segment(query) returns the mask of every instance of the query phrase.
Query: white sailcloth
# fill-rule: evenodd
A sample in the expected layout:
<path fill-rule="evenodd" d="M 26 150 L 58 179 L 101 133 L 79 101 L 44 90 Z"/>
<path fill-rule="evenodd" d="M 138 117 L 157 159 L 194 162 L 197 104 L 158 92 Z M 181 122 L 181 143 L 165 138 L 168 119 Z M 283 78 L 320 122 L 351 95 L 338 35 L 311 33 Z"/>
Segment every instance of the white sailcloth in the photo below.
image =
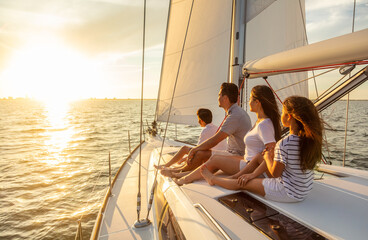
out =
<path fill-rule="evenodd" d="M 203 0 L 194 2 L 187 36 L 171 111 L 170 122 L 197 125 L 196 113 L 198 108 L 208 108 L 213 112 L 215 124 L 219 124 L 223 118 L 225 112 L 218 107 L 217 96 L 221 83 L 228 81 L 230 62 L 231 23 L 233 1 L 219 1 Z M 305 45 L 306 41 L 304 26 L 304 1 L 284 0 L 273 1 L 269 0 L 247 0 L 245 20 L 246 24 L 245 45 L 245 60 L 247 61 L 261 58 L 273 54 Z M 171 2 L 170 16 L 165 47 L 157 109 L 156 112 L 158 121 L 166 121 L 170 105 L 186 30 L 192 4 L 191 0 L 178 1 Z M 272 76 L 267 80 L 275 90 L 307 78 L 307 73 L 292 73 L 279 76 Z M 277 92 L 281 100 L 290 95 L 296 95 L 308 96 L 308 83 L 304 82 Z M 245 99 L 249 99 L 249 94 L 253 86 L 267 83 L 262 79 L 251 79 L 245 86 Z M 250 114 L 252 119 L 256 118 Z"/>
<path fill-rule="evenodd" d="M 207 108 L 212 111 L 214 118 L 214 124 L 220 124 L 224 116 L 224 110 L 218 107 L 217 99 L 220 86 L 222 82 L 228 82 L 232 9 L 232 1 L 214 0 L 203 0 L 199 1 L 194 1 L 190 22 L 181 64 L 179 72 L 177 84 L 169 122 L 196 125 L 198 121 L 196 115 L 197 108 Z M 192 0 L 179 0 L 172 1 L 165 47 L 157 109 L 156 112 L 158 121 L 167 121 L 168 114 L 175 81 L 179 65 L 179 62 L 190 11 L 192 4 Z"/>
<path fill-rule="evenodd" d="M 247 23 L 246 29 L 245 52 L 246 62 L 252 60 L 258 59 L 273 54 L 302 46 L 306 44 L 306 39 L 303 20 L 305 19 L 304 12 L 304 1 L 286 0 L 278 0 L 269 5 L 269 1 L 250 1 L 250 3 L 257 4 L 257 9 L 265 9 L 253 17 Z M 308 83 L 304 82 L 285 89 L 277 92 L 277 90 L 291 84 L 307 78 L 307 73 L 293 73 L 276 76 L 272 76 L 267 79 L 282 101 L 282 100 L 291 95 L 298 95 L 308 97 Z M 268 85 L 263 78 L 249 79 L 247 84 L 245 84 L 246 88 L 245 99 L 249 99 L 250 92 L 253 86 L 261 84 Z M 244 108 L 248 111 L 253 123 L 256 118 L 254 114 L 249 112 L 249 107 L 245 104 Z M 260 2 L 264 2 L 265 6 L 259 6 Z M 247 9 L 255 8 L 247 5 Z"/>

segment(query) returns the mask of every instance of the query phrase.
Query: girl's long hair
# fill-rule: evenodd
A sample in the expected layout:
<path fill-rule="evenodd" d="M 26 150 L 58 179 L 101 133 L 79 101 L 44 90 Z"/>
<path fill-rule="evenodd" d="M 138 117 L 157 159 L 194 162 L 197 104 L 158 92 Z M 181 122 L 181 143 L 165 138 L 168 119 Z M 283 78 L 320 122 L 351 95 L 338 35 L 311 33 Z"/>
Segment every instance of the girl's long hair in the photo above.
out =
<path fill-rule="evenodd" d="M 275 138 L 276 142 L 281 139 L 281 129 L 280 118 L 280 114 L 276 101 L 275 97 L 272 91 L 268 86 L 264 85 L 258 85 L 254 87 L 253 86 L 251 93 L 254 99 L 260 101 L 262 108 L 264 112 L 271 120 L 273 124 L 275 133 Z"/>
<path fill-rule="evenodd" d="M 303 171 L 309 169 L 313 169 L 317 163 L 321 160 L 322 154 L 322 136 L 323 126 L 322 121 L 317 110 L 312 102 L 308 99 L 304 97 L 296 96 L 292 96 L 285 99 L 283 105 L 285 111 L 293 117 L 296 121 L 298 125 L 299 129 L 298 135 L 300 138 L 300 159 L 301 161 L 300 166 Z"/>

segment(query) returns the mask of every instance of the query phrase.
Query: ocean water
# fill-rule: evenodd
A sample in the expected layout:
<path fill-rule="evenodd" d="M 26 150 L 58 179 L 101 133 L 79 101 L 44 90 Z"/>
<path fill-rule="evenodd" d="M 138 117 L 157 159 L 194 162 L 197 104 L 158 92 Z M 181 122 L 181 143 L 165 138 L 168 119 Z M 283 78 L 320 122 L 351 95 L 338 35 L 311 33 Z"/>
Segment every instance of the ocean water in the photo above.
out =
<path fill-rule="evenodd" d="M 74 239 L 77 229 L 77 222 L 80 218 L 83 229 L 84 239 L 89 239 L 95 220 L 108 186 L 108 154 L 111 154 L 112 172 L 114 175 L 129 152 L 128 135 L 129 130 L 132 150 L 139 141 L 140 100 L 85 100 L 66 105 L 53 103 L 45 104 L 30 100 L 0 100 L 0 181 L 0 239 Z M 346 165 L 362 169 L 368 169 L 368 150 L 366 146 L 368 138 L 368 101 L 350 101 Z M 333 164 L 341 165 L 343 156 L 345 128 L 346 102 L 342 100 L 322 113 L 327 124 L 326 135 L 329 143 L 323 152 L 330 157 Z M 200 132 L 201 127 L 177 126 L 179 140 L 195 143 Z M 155 100 L 145 100 L 143 119 L 145 125 L 152 122 L 156 105 Z M 169 125 L 169 138 L 176 138 L 175 125 Z"/>

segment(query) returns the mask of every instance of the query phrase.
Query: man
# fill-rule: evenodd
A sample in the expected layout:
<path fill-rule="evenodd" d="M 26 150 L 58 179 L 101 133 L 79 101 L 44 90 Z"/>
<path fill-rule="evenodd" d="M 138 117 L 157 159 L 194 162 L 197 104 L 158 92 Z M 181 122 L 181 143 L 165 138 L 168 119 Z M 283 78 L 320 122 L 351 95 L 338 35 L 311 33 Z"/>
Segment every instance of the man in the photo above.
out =
<path fill-rule="evenodd" d="M 238 87 L 232 83 L 222 83 L 218 97 L 219 107 L 225 108 L 226 116 L 217 133 L 213 136 L 189 151 L 187 163 L 184 167 L 180 168 L 180 172 L 192 171 L 208 160 L 211 156 L 216 154 L 223 155 L 236 155 L 243 156 L 245 149 L 244 136 L 251 128 L 251 121 L 249 116 L 242 108 L 237 105 L 238 95 Z M 228 139 L 227 151 L 222 151 L 210 150 L 215 146 L 227 137 Z M 169 176 L 180 177 L 166 171 L 163 175 Z"/>

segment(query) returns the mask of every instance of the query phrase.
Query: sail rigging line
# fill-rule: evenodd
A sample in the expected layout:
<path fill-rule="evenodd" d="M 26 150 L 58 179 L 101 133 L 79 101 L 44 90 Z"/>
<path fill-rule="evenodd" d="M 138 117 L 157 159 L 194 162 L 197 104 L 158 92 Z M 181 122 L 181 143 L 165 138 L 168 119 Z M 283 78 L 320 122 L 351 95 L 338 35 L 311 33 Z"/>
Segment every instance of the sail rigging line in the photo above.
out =
<path fill-rule="evenodd" d="M 157 123 L 158 119 L 158 109 L 160 96 L 161 88 L 161 84 L 163 73 L 164 67 L 163 69 L 164 63 L 164 58 L 166 51 L 166 47 L 164 47 L 162 55 L 162 59 L 160 76 L 160 86 L 158 90 L 158 94 L 156 103 L 156 107 L 154 121 L 155 122 Z M 166 23 L 166 30 L 164 43 L 166 43 L 168 34 L 169 18 L 169 14 L 171 10 L 171 0 L 169 1 L 168 12 Z M 159 125 L 157 129 L 160 129 L 161 122 L 159 122 Z"/>
<path fill-rule="evenodd" d="M 322 73 L 315 75 L 314 75 L 311 77 L 304 79 L 292 84 L 286 86 L 278 89 L 274 91 L 277 92 L 283 90 L 290 87 L 301 83 L 316 77 L 323 75 L 332 71 L 338 69 L 338 67 L 334 68 L 333 68 L 326 71 Z M 317 96 L 318 98 L 318 95 Z"/>
<path fill-rule="evenodd" d="M 306 27 L 303 11 L 302 7 L 301 0 L 299 0 L 299 6 L 301 14 L 304 30 L 306 43 L 309 44 L 307 32 Z M 313 74 L 312 78 L 314 79 L 314 84 L 317 98 L 319 96 L 318 93 L 317 85 L 314 70 L 312 70 L 312 76 Z"/>
<path fill-rule="evenodd" d="M 228 114 L 226 114 L 223 120 L 219 126 L 216 132 L 217 133 L 220 129 L 227 118 L 228 116 Z"/>
<path fill-rule="evenodd" d="M 188 21 L 185 34 L 182 48 L 178 66 L 176 77 L 173 89 L 172 96 L 169 109 L 167 118 L 166 125 L 162 142 L 159 158 L 157 165 L 160 165 L 160 161 L 161 163 L 163 149 L 167 133 L 168 125 L 172 108 L 174 98 L 177 84 L 179 76 L 184 50 L 186 43 L 189 27 L 193 9 L 194 4 L 194 0 L 192 0 L 191 6 L 189 14 Z M 158 170 L 156 170 L 155 175 L 155 176 L 151 190 L 151 193 L 149 201 L 146 219 L 148 218 L 152 206 L 154 195 L 154 191 L 157 184 L 157 180 Z M 171 1 L 170 4 L 171 6 Z"/>
<path fill-rule="evenodd" d="M 336 85 L 348 75 L 343 75 L 340 79 L 335 82 L 335 83 L 322 93 L 319 97 L 314 100 L 314 102 L 316 102 L 322 98 L 322 96 L 323 98 L 325 94 Z"/>
<path fill-rule="evenodd" d="M 143 26 L 142 47 L 142 67 L 141 72 L 142 70 L 141 83 L 141 99 L 140 120 L 140 138 L 139 153 L 139 157 L 138 178 L 138 183 L 137 204 L 137 220 L 135 224 L 133 225 L 136 227 L 142 227 L 148 225 L 150 222 L 147 217 L 143 223 L 145 225 L 141 225 L 140 215 L 141 207 L 141 167 L 142 169 L 141 162 L 142 137 L 143 129 L 143 99 L 144 77 L 144 73 L 145 51 L 145 43 L 146 21 L 146 0 L 144 0 L 144 7 L 143 22 Z"/>
<path fill-rule="evenodd" d="M 246 83 L 245 90 L 246 88 L 245 94 L 246 98 L 245 96 L 245 103 L 247 101 L 248 91 L 248 78 L 246 78 L 246 80 L 245 85 Z M 248 109 L 248 104 L 245 104 L 246 108 L 245 110 L 247 111 Z"/>
<path fill-rule="evenodd" d="M 243 89 L 244 83 L 247 77 L 247 75 L 245 75 L 238 89 L 238 99 L 237 104 L 242 107 L 243 103 L 245 102 L 241 101 L 240 102 L 241 98 L 240 97 L 242 89 Z"/>
<path fill-rule="evenodd" d="M 350 96 L 350 93 L 348 93 L 347 98 L 346 114 L 345 129 L 344 146 L 343 162 L 342 164 L 343 168 L 345 165 L 346 153 L 347 139 L 348 121 Z M 355 20 L 356 4 L 356 0 L 354 0 L 353 14 L 352 25 L 352 33 L 354 33 L 355 24 Z M 349 79 L 351 76 L 351 72 L 349 72 Z"/>
<path fill-rule="evenodd" d="M 82 227 L 81 223 L 83 218 L 86 214 L 90 214 L 92 211 L 96 211 L 92 208 L 90 208 L 89 211 L 83 212 L 78 220 L 77 219 L 78 225 L 75 239 L 77 239 L 77 237 L 78 235 L 80 240 L 81 239 L 83 238 L 82 233 Z M 87 209 L 90 201 L 91 201 L 92 197 L 92 196 L 96 196 L 93 194 L 95 190 L 97 185 L 100 181 L 99 181 L 103 170 L 101 167 L 97 178 L 97 179 L 94 184 L 92 190 L 90 194 L 90 196 L 87 201 L 85 205 L 86 206 L 85 209 Z M 99 200 L 98 202 L 100 202 Z M 109 190 L 110 192 L 110 189 Z"/>
<path fill-rule="evenodd" d="M 269 87 L 275 95 L 281 104 L 282 104 L 282 102 L 280 98 L 274 90 L 270 84 L 267 80 L 267 77 L 263 77 L 264 81 L 265 80 Z"/>

